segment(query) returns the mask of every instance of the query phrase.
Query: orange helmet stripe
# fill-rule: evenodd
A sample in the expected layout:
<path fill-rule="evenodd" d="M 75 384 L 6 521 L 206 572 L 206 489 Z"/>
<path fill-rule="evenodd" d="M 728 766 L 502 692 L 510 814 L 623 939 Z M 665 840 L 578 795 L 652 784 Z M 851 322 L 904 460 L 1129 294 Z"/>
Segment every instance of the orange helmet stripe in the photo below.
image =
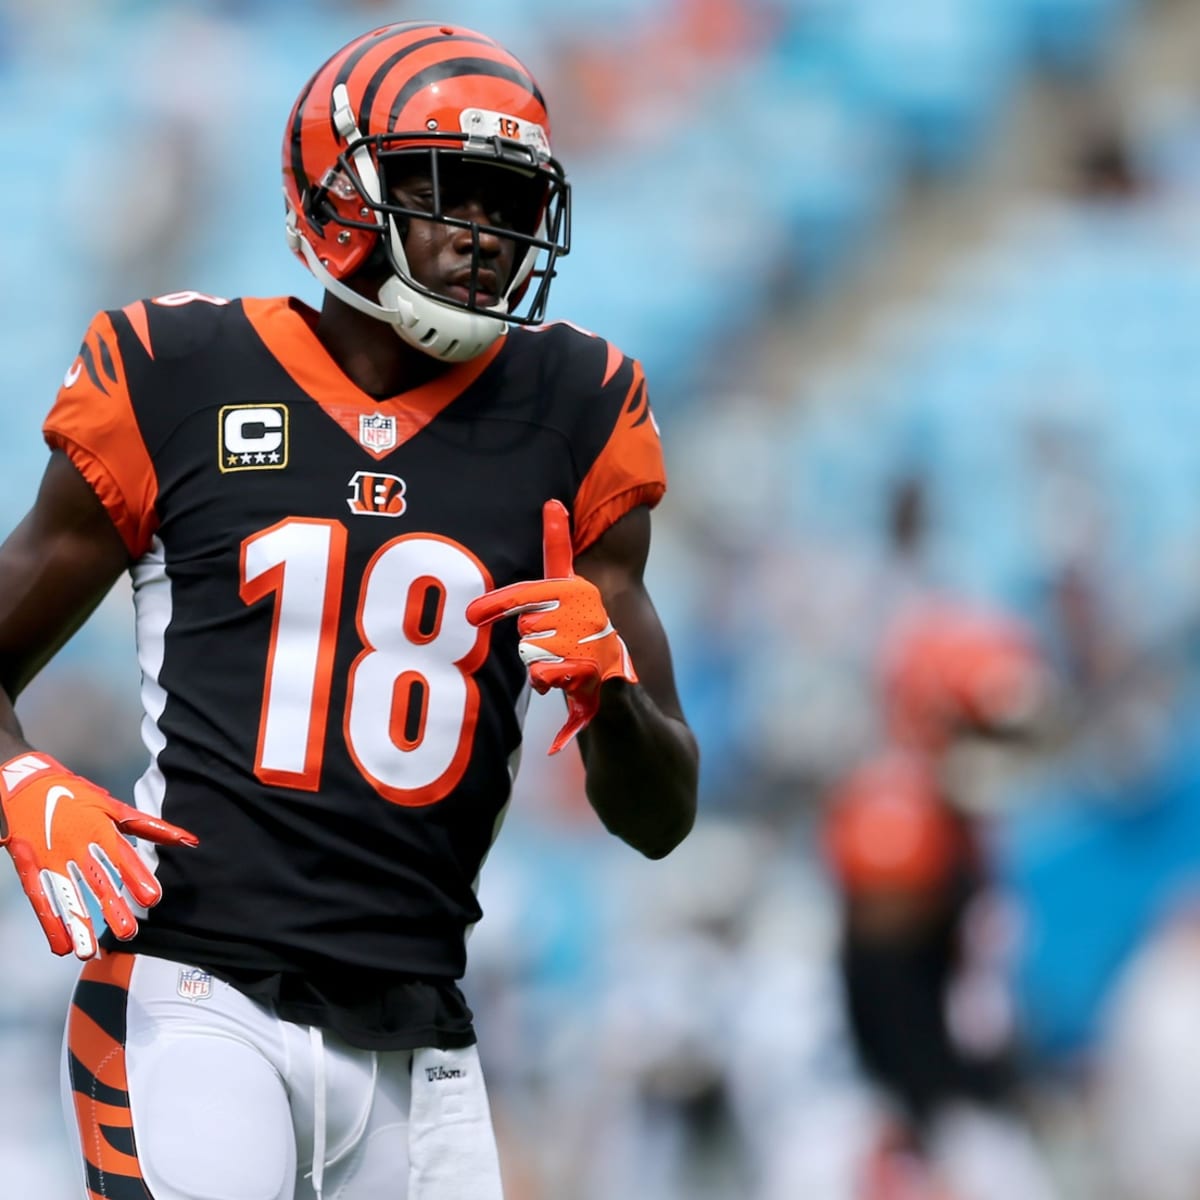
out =
<path fill-rule="evenodd" d="M 312 180 L 303 162 L 301 129 L 308 112 L 308 102 L 319 81 L 325 80 L 324 86 L 318 91 L 327 93 L 330 116 L 331 134 L 335 141 L 337 136 L 332 126 L 333 102 L 332 98 L 333 88 L 339 83 L 347 84 L 355 69 L 363 59 L 384 44 L 419 35 L 421 31 L 439 27 L 436 22 L 412 22 L 379 28 L 363 35 L 345 47 L 335 59 L 327 61 L 318 68 L 302 90 L 291 115 L 291 149 L 292 169 L 302 192 Z M 441 39 L 422 39 L 417 42 L 417 46 Z M 324 169 L 329 163 L 322 163 L 316 170 Z M 411 46 L 405 53 L 417 47 Z"/>
<path fill-rule="evenodd" d="M 530 73 L 502 47 L 484 35 L 439 24 L 415 22 L 386 27 L 368 34 L 347 46 L 337 58 L 324 64 L 307 84 L 295 106 L 291 120 L 291 167 L 301 192 L 331 164 L 332 153 L 306 164 L 301 126 L 315 116 L 310 105 L 328 103 L 331 151 L 339 138 L 333 124 L 333 90 L 339 85 L 346 85 L 362 134 L 391 132 L 407 100 L 435 82 L 466 76 L 490 76 L 508 80 L 546 109 L 544 99 Z M 375 128 L 380 93 L 391 84 L 404 98 L 389 103 L 387 123 Z M 418 56 L 408 71 L 396 72 L 396 66 L 411 56 Z M 474 58 L 455 58 L 465 47 L 469 43 Z M 425 32 L 432 29 L 440 30 L 435 37 Z"/>
<path fill-rule="evenodd" d="M 505 62 L 478 57 L 449 59 L 431 66 L 408 79 L 399 90 L 391 105 L 389 117 L 389 128 L 396 128 L 400 123 L 399 119 L 409 102 L 426 88 L 444 81 L 465 77 L 489 77 L 507 81 L 529 95 L 544 109 L 544 100 L 532 77 Z"/>
<path fill-rule="evenodd" d="M 444 35 L 419 40 L 389 54 L 374 70 L 363 88 L 362 98 L 358 106 L 362 131 L 384 132 L 376 129 L 374 119 L 377 96 L 392 75 L 396 66 L 408 56 L 420 55 L 421 64 L 413 63 L 413 73 L 419 73 L 437 61 L 441 48 L 462 50 L 462 43 L 473 43 L 472 50 L 477 53 L 482 49 L 497 49 L 490 40 L 483 36 L 464 32 L 450 37 Z M 353 72 L 343 71 L 336 82 L 345 82 L 353 94 L 362 73 L 355 78 Z"/>

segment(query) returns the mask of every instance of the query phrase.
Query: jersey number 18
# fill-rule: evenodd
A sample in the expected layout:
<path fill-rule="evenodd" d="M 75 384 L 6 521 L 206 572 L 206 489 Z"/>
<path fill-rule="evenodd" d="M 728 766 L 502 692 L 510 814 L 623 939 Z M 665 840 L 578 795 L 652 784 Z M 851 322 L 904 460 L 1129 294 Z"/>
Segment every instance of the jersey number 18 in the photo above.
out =
<path fill-rule="evenodd" d="M 381 796 L 400 805 L 426 805 L 444 798 L 458 783 L 467 765 L 478 719 L 479 691 L 474 675 L 486 657 L 487 635 L 465 620 L 466 604 L 491 586 L 480 560 L 458 543 L 431 534 L 409 534 L 389 541 L 374 554 L 361 579 L 355 623 L 362 649 L 350 667 L 343 723 L 344 741 L 357 768 Z M 316 792 L 320 784 L 345 574 L 347 531 L 337 520 L 288 518 L 242 541 L 239 595 L 247 605 L 273 595 L 274 611 L 254 769 L 256 777 L 268 784 Z"/>

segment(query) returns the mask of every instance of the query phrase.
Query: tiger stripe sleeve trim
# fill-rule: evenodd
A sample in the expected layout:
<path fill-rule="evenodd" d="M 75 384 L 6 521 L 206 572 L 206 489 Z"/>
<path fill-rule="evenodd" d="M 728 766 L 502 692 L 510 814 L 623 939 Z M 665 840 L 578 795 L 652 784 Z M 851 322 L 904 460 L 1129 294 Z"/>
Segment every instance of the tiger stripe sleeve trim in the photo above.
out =
<path fill-rule="evenodd" d="M 610 360 L 605 369 L 605 384 L 625 388 L 617 418 L 605 445 L 580 483 L 574 500 L 575 552 L 580 554 L 622 516 L 639 505 L 656 506 L 666 492 L 666 474 L 658 429 L 651 412 L 645 376 L 641 364 L 635 360 L 625 360 L 625 369 L 614 371 Z"/>
<path fill-rule="evenodd" d="M 63 451 L 96 492 L 134 559 L 139 558 L 149 546 L 157 526 L 157 482 L 155 468 L 141 434 L 133 408 L 128 381 L 112 316 L 105 312 L 94 317 L 84 337 L 79 354 L 66 373 L 54 403 L 43 424 L 43 437 L 51 449 Z"/>

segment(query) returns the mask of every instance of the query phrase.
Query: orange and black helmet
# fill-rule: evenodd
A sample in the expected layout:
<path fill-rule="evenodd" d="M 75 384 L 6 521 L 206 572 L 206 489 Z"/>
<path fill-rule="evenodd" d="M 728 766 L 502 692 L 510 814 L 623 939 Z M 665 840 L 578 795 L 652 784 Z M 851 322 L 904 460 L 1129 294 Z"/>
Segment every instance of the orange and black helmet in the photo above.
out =
<path fill-rule="evenodd" d="M 549 117 L 541 91 L 526 66 L 490 37 L 463 27 L 430 22 L 407 22 L 378 28 L 348 43 L 321 66 L 302 91 L 289 117 L 283 143 L 283 175 L 289 244 L 327 289 L 362 309 L 342 282 L 382 253 L 392 272 L 378 305 L 367 302 L 364 310 L 395 325 L 400 335 L 437 357 L 456 360 L 481 352 L 510 323 L 527 324 L 542 321 L 556 259 L 569 251 L 570 193 L 563 169 L 551 153 Z M 432 291 L 412 277 L 402 244 L 409 221 L 432 220 L 471 231 L 474 253 L 468 297 L 456 300 Z M 491 225 L 447 213 L 447 183 L 465 163 L 497 169 L 515 196 L 512 221 Z M 499 297 L 482 297 L 478 287 L 480 232 L 514 242 L 513 269 Z M 429 205 L 409 208 L 395 193 L 395 180 L 417 171 L 428 175 L 433 184 Z"/>
<path fill-rule="evenodd" d="M 899 745 L 938 757 L 961 734 L 1012 736 L 1030 732 L 1045 712 L 1051 684 L 1049 667 L 1026 624 L 1006 614 L 948 602 L 931 602 L 902 615 L 885 638 L 880 667 L 881 698 L 889 735 Z"/>

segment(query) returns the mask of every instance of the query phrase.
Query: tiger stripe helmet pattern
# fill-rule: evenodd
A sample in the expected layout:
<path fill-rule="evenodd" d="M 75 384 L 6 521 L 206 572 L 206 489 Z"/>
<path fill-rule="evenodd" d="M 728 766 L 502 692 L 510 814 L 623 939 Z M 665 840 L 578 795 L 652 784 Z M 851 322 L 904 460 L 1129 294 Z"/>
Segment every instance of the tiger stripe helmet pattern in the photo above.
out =
<path fill-rule="evenodd" d="M 459 26 L 410 21 L 375 29 L 344 46 L 320 67 L 302 91 L 289 116 L 283 143 L 283 175 L 289 246 L 328 290 L 350 305 L 392 325 L 409 344 L 444 361 L 461 361 L 481 354 L 509 325 L 542 322 L 556 260 L 569 251 L 570 191 L 562 166 L 551 155 L 549 118 L 541 90 L 525 66 L 491 37 Z M 404 234 L 413 219 L 434 220 L 471 231 L 473 255 L 468 299 L 460 300 L 430 290 L 412 276 L 404 250 Z M 521 192 L 524 222 L 511 228 L 463 219 L 444 212 L 439 179 L 465 161 L 505 171 L 504 179 Z M 498 299 L 478 294 L 481 232 L 515 242 L 514 267 Z M 429 209 L 406 208 L 388 184 L 402 163 L 428 171 L 434 185 Z M 368 264 L 378 264 L 381 251 L 391 272 L 375 303 L 344 282 Z"/>

